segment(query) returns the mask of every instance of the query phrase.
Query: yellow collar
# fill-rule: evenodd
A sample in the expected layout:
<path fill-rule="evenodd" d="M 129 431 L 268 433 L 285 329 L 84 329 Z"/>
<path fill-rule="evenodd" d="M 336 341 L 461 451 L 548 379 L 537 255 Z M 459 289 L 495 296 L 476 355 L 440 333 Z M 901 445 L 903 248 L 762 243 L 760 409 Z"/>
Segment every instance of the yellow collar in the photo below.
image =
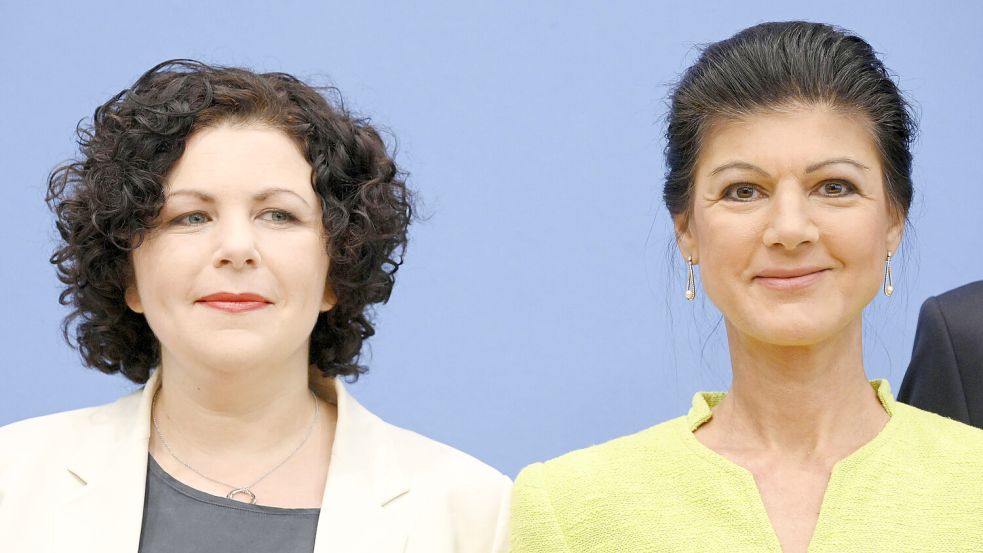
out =
<path fill-rule="evenodd" d="M 691 433 L 711 419 L 712 413 L 711 409 L 717 406 L 726 395 L 726 392 L 698 392 L 693 397 L 691 407 L 687 415 L 687 422 Z M 890 417 L 894 415 L 894 400 L 888 380 L 882 379 L 869 381 L 883 407 Z"/>

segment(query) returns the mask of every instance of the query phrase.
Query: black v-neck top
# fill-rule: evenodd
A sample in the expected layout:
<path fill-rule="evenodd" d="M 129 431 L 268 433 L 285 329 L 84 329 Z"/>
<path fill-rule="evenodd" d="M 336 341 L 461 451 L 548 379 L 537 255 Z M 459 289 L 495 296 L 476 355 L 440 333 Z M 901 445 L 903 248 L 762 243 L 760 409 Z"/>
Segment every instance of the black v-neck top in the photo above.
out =
<path fill-rule="evenodd" d="M 148 471 L 141 537 L 138 553 L 249 553 L 253 552 L 312 553 L 320 509 L 295 509 L 253 505 L 205 493 L 180 482 L 164 471 L 152 457 L 148 455 Z"/>

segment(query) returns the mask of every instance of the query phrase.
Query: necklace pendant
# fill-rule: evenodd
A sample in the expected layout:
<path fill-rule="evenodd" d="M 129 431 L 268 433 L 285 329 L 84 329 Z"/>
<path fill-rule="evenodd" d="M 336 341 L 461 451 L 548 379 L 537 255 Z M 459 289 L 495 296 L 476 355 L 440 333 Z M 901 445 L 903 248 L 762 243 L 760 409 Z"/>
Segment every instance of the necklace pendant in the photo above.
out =
<path fill-rule="evenodd" d="M 252 491 L 247 488 L 236 488 L 229 492 L 226 497 L 230 499 L 236 500 L 235 496 L 240 495 L 247 496 L 249 504 L 256 504 L 256 496 Z"/>

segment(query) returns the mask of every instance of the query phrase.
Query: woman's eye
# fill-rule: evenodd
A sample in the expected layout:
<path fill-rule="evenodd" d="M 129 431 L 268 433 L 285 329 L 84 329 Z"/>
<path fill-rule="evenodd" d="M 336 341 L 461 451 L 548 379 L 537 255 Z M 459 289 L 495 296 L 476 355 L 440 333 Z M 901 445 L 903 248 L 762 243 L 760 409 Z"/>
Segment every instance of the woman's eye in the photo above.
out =
<path fill-rule="evenodd" d="M 191 226 L 197 226 L 205 223 L 209 220 L 206 214 L 199 212 L 194 212 L 179 217 L 173 221 L 178 224 L 183 224 Z"/>
<path fill-rule="evenodd" d="M 268 220 L 275 223 L 287 223 L 297 220 L 290 212 L 282 210 L 270 210 L 263 213 L 262 216 Z"/>
<path fill-rule="evenodd" d="M 821 191 L 824 195 L 832 197 L 837 197 L 849 195 L 855 191 L 855 189 L 852 184 L 840 181 L 830 181 L 822 184 L 821 187 Z"/>
<path fill-rule="evenodd" d="M 756 199 L 760 196 L 760 192 L 754 185 L 746 184 L 740 184 L 729 187 L 725 192 L 724 196 L 728 199 L 738 201 L 751 201 Z"/>

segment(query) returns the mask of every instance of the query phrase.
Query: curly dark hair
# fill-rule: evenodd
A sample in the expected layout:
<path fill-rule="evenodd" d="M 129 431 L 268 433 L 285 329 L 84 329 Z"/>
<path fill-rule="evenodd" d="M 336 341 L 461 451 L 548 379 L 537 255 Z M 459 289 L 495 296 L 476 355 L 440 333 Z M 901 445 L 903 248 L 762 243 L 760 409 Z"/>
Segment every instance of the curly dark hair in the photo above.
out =
<path fill-rule="evenodd" d="M 363 342 L 375 333 L 371 320 L 372 305 L 388 301 L 407 243 L 407 229 L 413 217 L 413 196 L 379 133 L 367 120 L 350 114 L 335 88 L 316 89 L 285 73 L 257 73 L 241 68 L 211 66 L 192 60 L 168 60 L 150 69 L 130 86 L 96 109 L 91 124 L 80 123 L 77 130 L 81 157 L 56 167 L 49 176 L 46 201 L 54 214 L 61 241 L 50 260 L 64 286 L 58 301 L 73 308 L 61 327 L 66 340 L 79 351 L 85 364 L 106 373 L 121 373 L 135 383 L 144 383 L 160 361 L 160 346 L 144 316 L 128 309 L 123 295 L 133 276 L 130 254 L 156 224 L 165 199 L 164 178 L 182 154 L 189 137 L 198 130 L 221 123 L 258 122 L 280 130 L 298 142 L 312 167 L 312 186 L 321 199 L 323 224 L 328 235 L 329 281 L 338 302 L 331 310 L 320 314 L 311 335 L 309 361 L 327 377 L 344 376 L 354 381 L 368 369 L 358 363 Z"/>

